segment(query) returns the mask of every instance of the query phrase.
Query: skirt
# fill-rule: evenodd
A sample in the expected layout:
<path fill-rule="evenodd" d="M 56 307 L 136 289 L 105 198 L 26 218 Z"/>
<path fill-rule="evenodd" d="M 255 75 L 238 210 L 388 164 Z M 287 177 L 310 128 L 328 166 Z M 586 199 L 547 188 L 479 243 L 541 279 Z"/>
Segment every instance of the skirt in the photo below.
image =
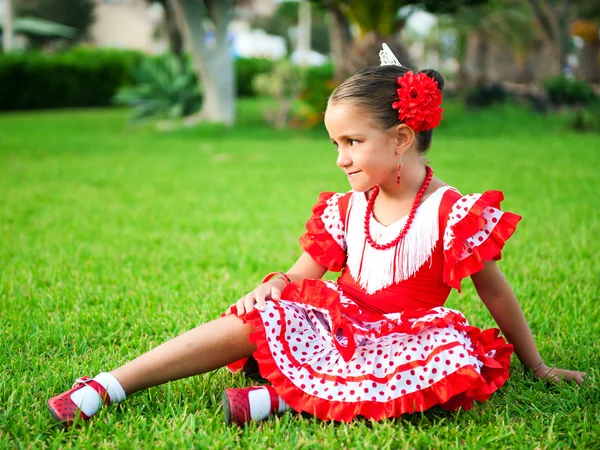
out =
<path fill-rule="evenodd" d="M 321 419 L 348 422 L 359 416 L 375 420 L 398 417 L 403 414 L 423 411 L 437 405 L 447 410 L 470 409 L 474 400 L 485 401 L 508 380 L 512 346 L 500 337 L 497 329 L 481 330 L 470 325 L 459 311 L 441 307 L 381 315 L 363 311 L 332 282 L 319 280 L 306 280 L 287 287 L 282 294 L 282 301 L 267 301 L 266 311 L 254 310 L 241 318 L 255 328 L 249 339 L 257 345 L 253 355 L 262 377 L 268 380 L 279 395 L 296 411 L 310 413 Z M 240 370 L 248 363 L 247 358 L 227 366 L 233 373 Z"/>

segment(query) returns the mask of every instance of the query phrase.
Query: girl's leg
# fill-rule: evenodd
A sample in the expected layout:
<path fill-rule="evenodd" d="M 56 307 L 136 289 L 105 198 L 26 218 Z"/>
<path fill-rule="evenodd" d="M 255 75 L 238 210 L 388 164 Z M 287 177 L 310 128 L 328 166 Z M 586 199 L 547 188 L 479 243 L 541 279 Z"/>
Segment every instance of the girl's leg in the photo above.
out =
<path fill-rule="evenodd" d="M 175 380 L 211 371 L 243 358 L 251 356 L 256 344 L 249 342 L 249 335 L 252 331 L 252 326 L 243 323 L 236 315 L 229 315 L 201 325 L 155 348 L 111 372 L 121 385 L 128 395 L 140 390 Z"/>
<path fill-rule="evenodd" d="M 79 379 L 72 389 L 49 399 L 48 406 L 54 417 L 59 421 L 67 425 L 71 424 L 79 414 L 84 420 L 94 415 L 100 407 L 102 402 L 121 402 L 127 394 L 131 394 L 139 390 L 174 380 L 211 371 L 245 357 L 251 356 L 256 346 L 248 340 L 253 327 L 243 323 L 236 315 L 230 315 L 208 322 L 161 345 L 109 373 L 101 373 L 93 379 L 86 377 Z"/>

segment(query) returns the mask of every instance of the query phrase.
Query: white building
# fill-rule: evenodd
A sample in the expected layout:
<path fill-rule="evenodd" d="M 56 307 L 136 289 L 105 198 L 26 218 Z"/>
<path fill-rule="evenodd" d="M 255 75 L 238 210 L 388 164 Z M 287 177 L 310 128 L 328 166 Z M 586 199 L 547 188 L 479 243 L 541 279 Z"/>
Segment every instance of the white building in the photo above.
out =
<path fill-rule="evenodd" d="M 110 47 L 135 49 L 154 54 L 163 52 L 168 49 L 168 37 L 160 36 L 159 32 L 165 19 L 165 12 L 159 3 L 150 4 L 144 0 L 96 0 L 95 15 L 96 20 L 89 30 L 91 44 L 101 47 Z"/>

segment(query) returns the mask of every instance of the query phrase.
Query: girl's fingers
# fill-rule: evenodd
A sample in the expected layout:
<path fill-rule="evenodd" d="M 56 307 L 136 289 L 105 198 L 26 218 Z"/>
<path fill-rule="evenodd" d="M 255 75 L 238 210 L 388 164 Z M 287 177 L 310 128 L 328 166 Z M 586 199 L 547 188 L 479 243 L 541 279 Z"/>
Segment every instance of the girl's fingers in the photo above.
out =
<path fill-rule="evenodd" d="M 261 311 L 265 311 L 266 309 L 266 304 L 265 300 L 266 296 L 263 292 L 257 292 L 255 297 L 256 301 L 256 305 L 257 309 Z"/>
<path fill-rule="evenodd" d="M 583 384 L 586 374 L 585 372 L 570 372 L 566 378 L 570 381 L 574 381 L 579 385 Z"/>
<path fill-rule="evenodd" d="M 253 309 L 255 301 L 255 294 L 253 293 L 249 293 L 245 298 L 244 302 L 245 308 L 245 312 L 248 313 Z"/>
<path fill-rule="evenodd" d="M 244 305 L 244 301 L 245 297 L 241 297 L 236 303 L 237 313 L 238 316 L 241 316 L 245 314 Z"/>
<path fill-rule="evenodd" d="M 281 292 L 278 288 L 274 287 L 272 287 L 271 290 L 271 298 L 274 300 L 280 300 L 281 298 Z"/>
<path fill-rule="evenodd" d="M 586 373 L 584 372 L 572 371 L 560 369 L 552 369 L 540 378 L 547 380 L 558 383 L 564 381 L 573 381 L 580 385 L 583 384 Z"/>

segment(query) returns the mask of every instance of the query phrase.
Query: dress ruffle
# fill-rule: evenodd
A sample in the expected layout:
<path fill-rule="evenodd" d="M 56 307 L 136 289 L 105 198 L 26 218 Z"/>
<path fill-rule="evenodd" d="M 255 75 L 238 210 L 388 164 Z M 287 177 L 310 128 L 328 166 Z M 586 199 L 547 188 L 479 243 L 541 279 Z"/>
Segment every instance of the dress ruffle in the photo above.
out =
<path fill-rule="evenodd" d="M 346 262 L 346 252 L 336 240 L 340 241 L 344 238 L 343 224 L 339 221 L 340 228 L 330 226 L 329 232 L 322 218 L 326 216 L 325 211 L 328 206 L 327 202 L 336 194 L 332 192 L 324 192 L 319 195 L 318 201 L 312 210 L 313 214 L 307 222 L 306 227 L 307 232 L 300 237 L 299 241 L 302 248 L 311 255 L 315 261 L 329 270 L 335 272 L 340 272 Z"/>
<path fill-rule="evenodd" d="M 446 284 L 461 291 L 461 280 L 483 269 L 485 261 L 497 260 L 501 258 L 501 252 L 507 240 L 512 236 L 521 217 L 513 213 L 500 211 L 500 204 L 504 197 L 501 191 L 488 191 L 480 195 L 473 203 L 472 198 L 473 194 L 461 197 L 456 203 L 447 225 L 446 234 L 444 238 L 444 256 L 445 260 L 443 278 Z"/>
<path fill-rule="evenodd" d="M 496 328 L 483 331 L 469 325 L 459 312 L 442 307 L 382 315 L 362 312 L 357 305 L 338 291 L 334 283 L 317 280 L 307 280 L 301 283 L 294 283 L 283 291 L 281 301 L 267 301 L 267 311 L 254 310 L 243 317 L 244 322 L 252 324 L 254 331 L 249 338 L 257 345 L 253 356 L 257 361 L 261 375 L 269 381 L 278 393 L 294 410 L 308 412 L 323 420 L 350 421 L 357 416 L 378 420 L 426 410 L 436 405 L 449 410 L 470 409 L 474 400 L 484 401 L 508 379 L 512 346 L 499 337 Z M 240 370 L 243 361 L 227 367 Z"/>

